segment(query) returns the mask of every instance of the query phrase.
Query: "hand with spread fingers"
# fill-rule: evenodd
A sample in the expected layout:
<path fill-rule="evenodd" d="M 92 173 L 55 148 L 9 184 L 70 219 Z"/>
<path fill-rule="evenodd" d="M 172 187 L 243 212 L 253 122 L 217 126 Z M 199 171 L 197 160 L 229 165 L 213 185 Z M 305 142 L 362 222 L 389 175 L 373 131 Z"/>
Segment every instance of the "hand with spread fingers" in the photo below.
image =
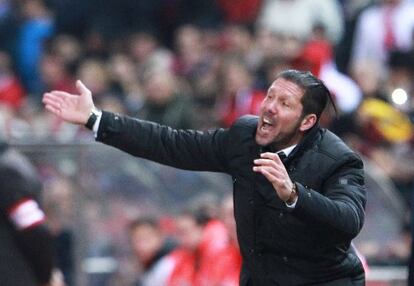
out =
<path fill-rule="evenodd" d="M 287 202 L 292 199 L 292 191 L 294 187 L 294 184 L 290 178 L 288 173 L 280 158 L 276 153 L 267 152 L 261 154 L 261 159 L 255 159 L 254 162 L 255 166 L 253 167 L 253 171 L 263 174 L 272 184 L 277 194 L 282 201 Z"/>
<path fill-rule="evenodd" d="M 87 122 L 94 105 L 92 98 L 92 94 L 90 90 L 79 80 L 75 83 L 79 92 L 79 95 L 75 94 L 71 94 L 63 91 L 54 91 L 48 92 L 43 95 L 43 102 L 47 110 L 56 115 L 60 118 L 71 123 L 84 125 Z"/>

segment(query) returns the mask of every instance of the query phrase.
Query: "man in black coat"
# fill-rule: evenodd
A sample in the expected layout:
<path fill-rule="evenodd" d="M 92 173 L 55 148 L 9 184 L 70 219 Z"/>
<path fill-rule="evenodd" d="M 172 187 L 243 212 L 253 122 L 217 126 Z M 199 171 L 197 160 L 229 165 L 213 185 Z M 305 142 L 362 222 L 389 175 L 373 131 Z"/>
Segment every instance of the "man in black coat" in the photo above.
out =
<path fill-rule="evenodd" d="M 11 148 L 5 143 L 0 141 L 0 259 L 0 286 L 42 286 L 63 285 L 60 280 L 53 280 L 52 275 L 54 252 L 52 235 L 46 227 L 45 215 L 37 200 L 41 189 L 41 185 L 34 168 L 24 156 Z"/>
<path fill-rule="evenodd" d="M 232 176 L 234 184 L 235 215 L 238 239 L 243 259 L 240 285 L 365 285 L 363 266 L 350 242 L 361 230 L 364 220 L 364 210 L 366 199 L 362 160 L 344 142 L 328 130 L 319 127 L 318 122 L 330 95 L 324 84 L 310 73 L 293 70 L 281 72 L 269 89 L 261 107 L 259 117 L 245 116 L 237 120 L 230 128 L 204 132 L 189 130 L 176 130 L 153 123 L 98 110 L 94 106 L 91 93 L 82 83 L 78 82 L 79 96 L 58 91 L 44 94 L 43 100 L 46 109 L 63 119 L 73 123 L 82 124 L 95 131 L 97 140 L 137 156 L 175 167 L 190 170 L 225 172 Z"/>

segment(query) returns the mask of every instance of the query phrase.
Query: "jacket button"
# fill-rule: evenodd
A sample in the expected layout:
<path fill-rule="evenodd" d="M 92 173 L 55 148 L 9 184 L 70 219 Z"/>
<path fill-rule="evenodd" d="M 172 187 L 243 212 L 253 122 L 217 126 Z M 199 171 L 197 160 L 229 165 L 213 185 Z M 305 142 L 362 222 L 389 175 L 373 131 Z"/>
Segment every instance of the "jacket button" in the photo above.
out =
<path fill-rule="evenodd" d="M 249 252 L 251 255 L 254 254 L 255 250 L 254 252 L 254 249 L 250 249 Z"/>
<path fill-rule="evenodd" d="M 250 205 L 253 205 L 254 203 L 254 201 L 251 197 L 248 201 Z"/>
<path fill-rule="evenodd" d="M 279 218 L 282 218 L 284 215 L 284 213 L 282 212 L 279 213 Z"/>
<path fill-rule="evenodd" d="M 282 258 L 284 262 L 288 262 L 288 257 L 287 256 L 283 256 Z"/>

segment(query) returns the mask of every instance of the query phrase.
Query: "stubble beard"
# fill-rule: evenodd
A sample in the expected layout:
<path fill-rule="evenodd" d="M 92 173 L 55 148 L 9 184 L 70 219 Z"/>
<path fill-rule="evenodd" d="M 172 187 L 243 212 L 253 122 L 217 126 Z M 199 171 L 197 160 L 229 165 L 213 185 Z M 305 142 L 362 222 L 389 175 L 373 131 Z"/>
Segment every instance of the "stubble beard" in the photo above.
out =
<path fill-rule="evenodd" d="M 301 123 L 301 119 L 297 121 L 295 125 L 290 132 L 283 134 L 279 134 L 274 137 L 268 144 L 259 144 L 261 143 L 257 141 L 261 140 L 257 134 L 258 131 L 260 134 L 260 130 L 256 130 L 256 136 L 255 140 L 258 145 L 265 146 L 272 146 L 272 149 L 277 150 L 281 150 L 290 146 L 297 144 L 300 138 L 300 133 L 299 128 Z"/>

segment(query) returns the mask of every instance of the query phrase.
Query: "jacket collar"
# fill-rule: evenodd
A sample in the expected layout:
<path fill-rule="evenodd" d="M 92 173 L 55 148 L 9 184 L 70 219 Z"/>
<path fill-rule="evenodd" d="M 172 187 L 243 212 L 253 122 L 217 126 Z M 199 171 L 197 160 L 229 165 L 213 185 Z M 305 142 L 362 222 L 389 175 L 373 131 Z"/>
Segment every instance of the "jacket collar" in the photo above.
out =
<path fill-rule="evenodd" d="M 285 162 L 289 162 L 293 158 L 298 156 L 313 145 L 321 129 L 319 123 L 316 123 L 304 136 L 302 139 L 291 152 L 287 158 L 286 157 Z M 257 154 L 257 152 L 261 153 L 267 151 L 272 152 L 276 152 L 270 145 L 266 146 L 262 146 L 258 145 L 255 141 L 255 137 L 258 117 L 253 118 L 256 120 L 255 128 L 253 128 L 252 133 L 254 144 L 250 147 L 252 152 L 254 149 Z"/>
<path fill-rule="evenodd" d="M 314 143 L 318 136 L 319 132 L 321 129 L 319 122 L 308 131 L 299 143 L 291 153 L 288 158 L 288 162 L 292 158 L 299 156 L 306 150 L 310 148 Z"/>

